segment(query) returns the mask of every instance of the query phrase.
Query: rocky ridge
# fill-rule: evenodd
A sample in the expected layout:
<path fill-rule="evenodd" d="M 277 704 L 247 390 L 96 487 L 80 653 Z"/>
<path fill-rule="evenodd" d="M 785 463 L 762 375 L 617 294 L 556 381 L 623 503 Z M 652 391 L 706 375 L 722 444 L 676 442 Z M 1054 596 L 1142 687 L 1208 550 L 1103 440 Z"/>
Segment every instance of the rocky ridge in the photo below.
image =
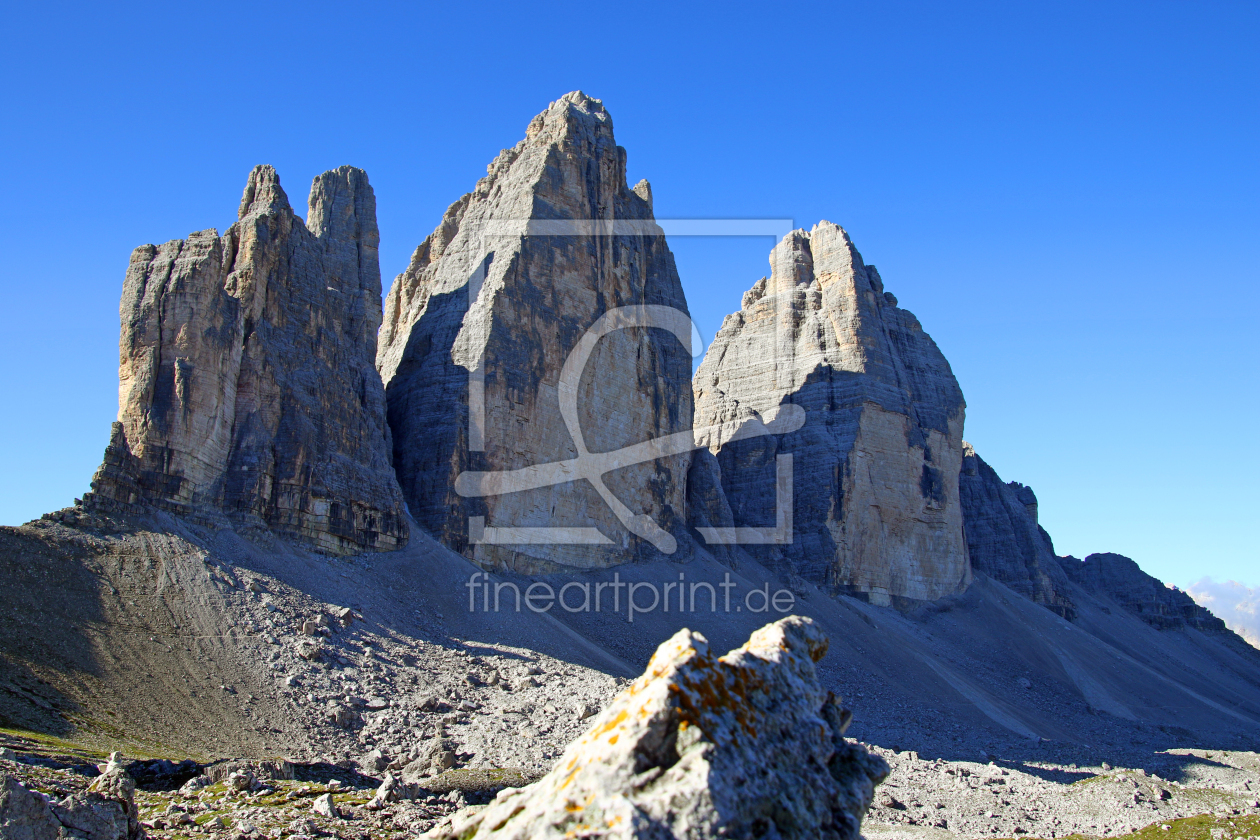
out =
<path fill-rule="evenodd" d="M 782 455 L 792 455 L 794 513 L 790 539 L 767 548 L 744 546 L 757 556 L 812 581 L 886 605 L 896 600 L 933 601 L 966 588 L 970 575 L 956 477 L 962 461 L 963 396 L 945 358 L 911 313 L 900 308 L 873 266 L 866 265 L 842 227 L 822 221 L 810 231 L 794 230 L 770 253 L 771 273 L 744 295 L 742 309 L 726 318 L 694 377 L 697 429 L 771 419 L 788 404 L 804 409 L 804 428 L 788 434 L 733 441 L 731 431 L 698 432 L 698 439 L 718 457 L 723 487 L 736 523 L 758 525 L 776 522 L 773 496 L 764 489 L 775 486 L 776 464 Z"/>
<path fill-rule="evenodd" d="M 401 495 L 390 464 L 390 433 L 386 424 L 384 392 L 373 362 L 381 313 L 375 197 L 363 170 L 345 166 L 314 179 L 306 224 L 293 212 L 273 167 L 259 165 L 250 174 L 236 221 L 222 237 L 214 229 L 133 252 L 121 298 L 119 418 L 85 504 L 104 510 L 147 504 L 192 517 L 227 518 L 243 528 L 258 525 L 334 554 L 395 549 L 407 540 Z"/>
<path fill-rule="evenodd" d="M 1014 590 L 1070 620 L 1075 614 L 1075 608 L 1067 592 L 1067 578 L 1054 551 L 1050 536 L 1038 525 L 1036 496 L 1030 487 L 1015 482 L 1003 483 L 997 473 L 964 441 L 959 488 L 968 553 L 973 569 L 986 573 Z"/>
<path fill-rule="evenodd" d="M 1135 561 L 1122 555 L 1111 553 L 1095 553 L 1082 560 L 1069 556 L 1057 558 L 1069 578 L 1089 591 L 1106 595 L 1149 624 L 1160 629 L 1191 627 L 1205 631 L 1233 635 L 1221 620 L 1199 605 L 1186 593 L 1174 587 L 1166 586 L 1156 578 L 1143 572 Z"/>
<path fill-rule="evenodd" d="M 436 792 L 436 777 L 510 765 L 538 771 L 606 705 L 644 644 L 674 631 L 680 615 L 634 625 L 555 615 L 519 626 L 513 643 L 504 642 L 508 619 L 461 625 L 463 560 L 438 548 L 359 555 L 359 548 L 389 546 L 370 519 L 321 513 L 318 434 L 292 416 L 323 419 L 317 399 L 355 403 L 315 389 L 325 362 L 362 372 L 361 329 L 338 351 L 321 327 L 299 339 L 297 326 L 322 324 L 315 308 L 319 282 L 363 273 L 375 247 L 366 222 L 370 187 L 349 167 L 316 180 L 308 230 L 264 167 L 252 176 L 238 223 L 223 237 L 197 235 L 141 259 L 123 342 L 131 427 L 120 420 L 95 492 L 82 504 L 20 529 L 0 529 L 0 554 L 9 584 L 0 643 L 0 715 L 25 714 L 20 722 L 94 733 L 107 696 L 129 728 L 143 715 L 182 749 L 200 749 L 212 732 L 219 755 L 272 754 L 279 748 L 344 770 L 352 760 L 362 771 L 352 794 L 334 786 L 276 786 L 302 814 L 287 834 L 351 833 L 360 826 L 420 830 L 463 803 L 463 787 Z M 1001 481 L 961 440 L 962 398 L 939 353 L 835 225 L 790 235 L 772 255 L 772 276 L 752 289 L 712 365 L 739 376 L 769 338 L 790 344 L 789 382 L 804 370 L 801 387 L 764 400 L 750 381 L 710 398 L 705 415 L 737 426 L 794 406 L 825 422 L 781 439 L 733 440 L 729 428 L 709 433 L 709 450 L 647 464 L 666 489 L 651 485 L 633 504 L 669 528 L 678 550 L 670 556 L 641 536 L 627 536 L 598 497 L 568 511 L 583 525 L 602 510 L 601 529 L 622 534 L 622 545 L 582 561 L 597 567 L 636 558 L 621 573 L 674 577 L 678 559 L 715 573 L 702 551 L 689 555 L 683 525 L 764 524 L 777 455 L 800 452 L 809 480 L 829 478 L 837 511 L 810 510 L 805 536 L 866 534 L 865 563 L 811 565 L 775 547 L 741 569 L 790 588 L 844 646 L 819 673 L 836 690 L 853 686 L 866 737 L 921 746 L 939 756 L 986 751 L 980 765 L 882 750 L 915 795 L 877 801 L 874 816 L 892 834 L 1116 833 L 1214 808 L 1224 820 L 1252 812 L 1248 786 L 1178 802 L 1171 769 L 1155 780 L 1099 766 L 1094 787 L 1065 785 L 1077 762 L 1190 743 L 1245 745 L 1258 724 L 1254 649 L 1235 650 L 1217 620 L 1119 555 L 1055 559 L 1030 487 Z M 644 183 L 627 192 L 603 106 L 573 93 L 536 120 L 518 155 L 546 163 L 515 171 L 512 155 L 467 198 L 416 254 L 420 267 L 392 304 L 400 326 L 381 368 L 423 389 L 421 370 L 484 340 L 506 370 L 525 371 L 531 353 L 564 353 L 576 335 L 543 336 L 522 355 L 508 338 L 562 310 L 575 328 L 610 309 L 597 297 L 639 270 L 668 292 L 667 251 L 651 230 L 651 189 Z M 466 228 L 460 207 L 497 207 L 488 222 L 517 221 L 515 209 L 567 225 L 589 208 L 571 194 L 605 190 L 629 207 L 644 254 L 618 259 L 618 237 L 510 234 L 513 259 L 533 267 L 476 296 L 458 319 L 429 296 L 444 271 L 425 261 Z M 649 404 L 672 393 L 675 337 L 641 329 L 596 350 L 602 366 L 639 358 L 607 382 L 585 375 L 581 401 L 601 408 L 581 420 L 594 442 L 633 376 Z M 186 800 L 210 831 L 257 824 L 258 789 L 231 790 L 236 770 Z M 951 532 L 955 524 L 965 560 L 954 585 L 936 569 L 908 568 L 874 550 Z M 463 546 L 483 566 L 529 572 L 575 569 L 510 545 Z M 341 454 L 382 432 L 380 392 L 359 390 L 361 416 L 333 416 L 327 426 L 347 430 Z M 547 291 L 564 304 L 553 310 L 525 299 L 572 239 L 580 243 L 573 274 Z M 544 492 L 519 508 L 444 497 L 469 512 L 512 514 L 483 526 L 537 522 L 551 496 Z M 668 432 L 676 418 L 653 404 L 623 409 L 644 439 Z M 550 460 L 566 438 L 545 452 L 519 451 L 498 465 L 478 455 L 439 474 Z M 288 464 L 298 478 L 275 493 L 272 478 L 235 482 L 232 465 L 266 472 L 268 463 Z M 544 386 L 529 411 L 490 406 L 499 434 L 549 404 Z M 759 304 L 786 294 L 786 326 L 756 325 Z M 201 462 L 198 434 L 214 453 L 230 415 L 225 472 Z M 306 277 L 293 296 L 258 292 L 259 277 Z M 310 338 L 314 363 L 290 377 L 279 368 Z M 836 440 L 853 450 L 826 475 L 814 463 Z M 219 316 L 261 298 L 263 321 Z M 490 402 L 520 398 L 485 371 Z M 812 352 L 827 361 L 827 389 L 807 369 Z M 433 350 L 431 329 L 455 331 L 451 344 Z M 878 501 L 879 513 L 845 508 L 845 500 Z M 200 248 L 222 250 L 219 280 Z M 739 619 L 708 618 L 710 639 Z M 991 792 L 1016 779 L 1019 801 Z M 328 305 L 357 324 L 356 306 Z M 255 392 L 265 394 L 256 413 L 243 410 Z M 265 407 L 286 406 L 273 429 Z M 675 467 L 688 475 L 681 504 Z M 495 263 L 470 256 L 487 278 Z"/>

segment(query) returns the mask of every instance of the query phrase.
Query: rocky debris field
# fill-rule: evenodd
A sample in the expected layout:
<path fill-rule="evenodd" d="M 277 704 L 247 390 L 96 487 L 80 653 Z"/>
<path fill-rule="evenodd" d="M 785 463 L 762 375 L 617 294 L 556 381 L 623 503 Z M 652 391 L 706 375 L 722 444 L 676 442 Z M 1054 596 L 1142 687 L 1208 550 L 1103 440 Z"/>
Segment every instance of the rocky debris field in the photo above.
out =
<path fill-rule="evenodd" d="M 432 827 L 439 819 L 471 804 L 487 804 L 499 790 L 532 782 L 532 777 L 515 771 L 451 770 L 425 779 L 424 786 L 399 782 L 391 773 L 379 780 L 346 768 L 323 764 L 229 761 L 203 766 L 189 760 L 178 765 L 168 760 L 120 761 L 126 773 L 136 781 L 133 797 L 136 817 L 145 835 L 159 839 L 214 836 L 247 838 L 330 837 L 358 840 L 411 837 Z M 14 781 L 54 805 L 84 796 L 108 764 L 93 765 L 91 753 L 9 736 L 0 755 L 0 789 Z M 15 828 L 13 808 L 0 801 L 0 837 L 8 839 Z M 87 840 L 125 840 L 126 833 L 90 836 Z"/>
<path fill-rule="evenodd" d="M 861 831 L 868 840 L 976 838 L 1097 838 L 1131 836 L 1144 840 L 1239 840 L 1260 837 L 1260 756 L 1253 752 L 1182 750 L 1152 756 L 1151 769 L 1010 762 L 997 757 L 989 763 L 936 760 L 872 746 L 868 749 L 888 763 L 892 772 L 878 789 Z M 336 765 L 271 762 L 220 762 L 209 766 L 158 761 L 124 762 L 137 781 L 134 799 L 141 826 L 150 838 L 243 838 L 322 837 L 355 840 L 414 837 L 466 807 L 488 804 L 497 792 L 531 782 L 535 776 L 508 771 L 456 769 L 427 778 L 422 785 L 408 785 L 389 772 L 377 779 Z M 55 802 L 86 791 L 105 763 L 101 756 L 69 746 L 9 736 L 0 736 L 0 777 L 11 778 Z"/>
<path fill-rule="evenodd" d="M 434 756 L 435 769 L 508 767 L 542 771 L 628 681 L 519 646 L 464 640 L 443 630 L 442 615 L 415 609 L 403 615 L 397 606 L 385 620 L 360 606 L 324 602 L 274 576 L 231 563 L 233 550 L 252 551 L 234 538 L 215 555 L 168 535 L 157 548 L 128 534 L 106 515 L 71 509 L 30 524 L 34 530 L 79 545 L 99 558 L 108 598 L 118 601 L 118 614 L 105 620 L 148 630 L 127 632 L 128 656 L 118 658 L 135 671 L 114 681 L 162 679 L 199 709 L 218 707 L 228 723 L 198 737 L 223 744 L 217 757 L 240 755 L 245 743 L 255 755 L 278 754 L 303 762 L 350 763 L 367 774 L 396 773 L 423 756 Z M 311 575 L 329 582 L 370 571 L 371 560 L 307 556 Z M 164 557 L 161 571 L 136 574 L 132 554 L 145 558 L 148 551 Z M 162 709 L 137 707 L 124 689 L 118 715 L 157 715 Z M 177 719 L 160 721 L 166 730 L 186 728 Z M 183 713 L 179 707 L 166 710 L 167 718 Z M 98 744 L 102 749 L 120 747 L 111 741 Z M 49 607 L 64 610 L 64 597 Z"/>
<path fill-rule="evenodd" d="M 86 791 L 108 751 L 174 762 L 159 773 L 124 762 L 137 775 L 136 814 L 150 836 L 303 837 L 310 828 L 334 837 L 409 837 L 440 828 L 442 818 L 539 777 L 614 701 L 647 661 L 658 631 L 620 623 L 563 626 L 525 613 L 483 617 L 467 611 L 466 564 L 422 543 L 392 555 L 329 558 L 286 547 L 261 532 L 248 539 L 157 513 L 146 526 L 75 507 L 19 529 L 0 529 L 0 569 L 23 599 L 7 613 L 13 627 L 0 650 L 8 666 L 0 677 L 0 714 L 25 731 L 64 732 L 75 744 L 8 740 L 16 760 L 0 758 L 0 770 L 58 801 Z M 1260 837 L 1253 798 L 1260 790 L 1253 740 L 1243 726 L 1218 737 L 1165 723 L 1201 724 L 1184 716 L 1140 722 L 1090 711 L 1063 686 L 1022 664 L 989 657 L 963 658 L 958 650 L 986 650 L 974 614 L 1000 618 L 1013 596 L 981 580 L 967 602 L 921 619 L 816 598 L 811 609 L 844 609 L 858 617 L 831 625 L 832 653 L 816 664 L 821 686 L 843 694 L 856 719 L 847 736 L 869 744 L 892 768 L 862 826 L 866 837 L 1112 837 L 1150 830 L 1195 840 Z M 1024 737 L 904 685 L 916 664 L 901 646 L 949 638 L 936 668 L 965 671 L 973 694 L 976 684 L 1023 713 L 1056 723 L 1050 738 Z M 1076 632 L 1060 618 L 1034 605 L 1043 631 L 1065 646 Z M 239 789 L 229 779 L 231 766 L 257 780 Z M 728 630 L 726 620 L 703 630 L 714 640 Z M 1230 752 L 1184 749 L 1195 744 L 1235 748 Z M 200 774 L 211 783 L 180 793 Z"/>
<path fill-rule="evenodd" d="M 986 763 L 927 759 L 911 751 L 897 752 L 876 747 L 871 750 L 885 759 L 893 770 L 879 789 L 863 830 L 870 839 L 938 836 L 977 837 L 1118 837 L 1153 827 L 1163 836 L 1229 840 L 1260 835 L 1260 756 L 1253 752 L 1178 750 L 1152 755 L 1146 767 L 1122 767 L 1011 761 L 997 757 Z"/>

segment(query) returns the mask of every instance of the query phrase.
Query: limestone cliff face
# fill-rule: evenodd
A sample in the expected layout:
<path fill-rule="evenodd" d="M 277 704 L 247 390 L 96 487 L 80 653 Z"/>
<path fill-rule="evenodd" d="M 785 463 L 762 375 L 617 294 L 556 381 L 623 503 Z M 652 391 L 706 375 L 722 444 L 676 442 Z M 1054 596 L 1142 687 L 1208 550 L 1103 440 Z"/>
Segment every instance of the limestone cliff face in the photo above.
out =
<path fill-rule="evenodd" d="M 236 222 L 221 236 L 211 229 L 160 246 L 144 245 L 132 253 L 120 306 L 120 408 L 103 464 L 93 480 L 92 504 L 151 504 L 185 514 L 224 513 L 244 523 L 260 521 L 273 530 L 334 554 L 393 549 L 407 540 L 401 493 L 393 476 L 383 388 L 373 363 L 381 312 L 374 194 L 363 171 L 348 166 L 323 174 L 313 181 L 306 224 L 293 212 L 273 168 L 261 165 L 251 172 Z"/>
<path fill-rule="evenodd" d="M 687 311 L 673 257 L 653 220 L 649 185 L 626 186 L 626 152 L 615 144 L 611 118 L 601 103 L 578 92 L 564 96 L 529 123 L 525 139 L 498 155 L 474 190 L 451 205 L 437 229 L 417 249 L 407 270 L 396 279 L 386 301 L 377 362 L 386 389 L 396 471 L 412 515 L 441 541 L 486 566 L 528 570 L 604 566 L 660 554 L 656 545 L 628 531 L 589 482 L 576 480 L 499 495 L 462 497 L 455 487 L 460 473 L 514 470 L 577 457 L 578 447 L 561 414 L 559 388 L 562 366 L 583 335 L 606 313 L 621 306 L 656 305 Z M 633 328 L 611 332 L 598 341 L 576 391 L 581 435 L 590 453 L 606 452 L 691 427 L 690 354 L 674 335 L 658 329 Z M 608 488 L 635 516 L 648 516 L 675 538 L 684 535 L 686 475 L 693 459 L 689 452 L 615 470 L 604 477 Z M 603 545 L 534 544 L 521 528 L 598 528 Z"/>
<path fill-rule="evenodd" d="M 956 476 L 961 465 L 964 398 L 946 360 L 912 314 L 899 308 L 873 266 L 865 265 L 843 229 L 828 222 L 787 235 L 770 254 L 771 273 L 745 294 L 741 311 L 727 317 L 694 378 L 696 428 L 771 416 L 789 402 L 805 410 L 805 426 L 787 435 L 733 440 L 727 431 L 699 436 L 720 461 L 723 486 L 737 525 L 774 525 L 775 455 L 793 454 L 794 512 L 791 544 L 745 548 L 804 577 L 885 605 L 896 599 L 934 600 L 964 588 L 971 580 Z"/>
<path fill-rule="evenodd" d="M 1003 483 L 997 473 L 965 442 L 959 490 L 968 550 L 973 568 L 995 578 L 1014 590 L 1070 620 L 1075 616 L 1075 608 L 1068 593 L 1067 578 L 1054 552 L 1050 537 L 1037 523 L 1037 499 L 1031 488 L 1015 482 Z"/>
<path fill-rule="evenodd" d="M 1190 627 L 1209 632 L 1221 633 L 1227 631 L 1224 622 L 1199 605 L 1186 592 L 1166 586 L 1156 578 L 1143 572 L 1135 561 L 1122 555 L 1111 553 L 1096 553 L 1082 560 L 1069 556 L 1057 558 L 1067 575 L 1086 590 L 1110 599 L 1145 622 L 1160 629 Z"/>

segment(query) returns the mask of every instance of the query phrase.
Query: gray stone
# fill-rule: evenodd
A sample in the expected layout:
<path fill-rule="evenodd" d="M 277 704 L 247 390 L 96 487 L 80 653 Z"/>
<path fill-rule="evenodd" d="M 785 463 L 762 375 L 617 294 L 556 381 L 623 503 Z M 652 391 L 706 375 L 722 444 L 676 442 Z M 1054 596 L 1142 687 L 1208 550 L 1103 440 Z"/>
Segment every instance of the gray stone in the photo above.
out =
<path fill-rule="evenodd" d="M 392 472 L 383 387 L 373 365 L 381 310 L 374 195 L 364 172 L 348 166 L 322 174 L 313 182 L 306 224 L 294 213 L 272 167 L 259 165 L 250 175 L 237 220 L 222 237 L 210 229 L 159 246 L 145 245 L 133 252 L 121 300 L 120 415 L 84 506 L 106 510 L 146 503 L 186 515 L 223 516 L 247 526 L 257 523 L 331 554 L 394 549 L 406 541 L 401 493 Z"/>
<path fill-rule="evenodd" d="M 317 814 L 329 818 L 341 818 L 341 813 L 337 806 L 333 801 L 331 793 L 325 793 L 315 798 L 312 803 L 312 811 Z"/>
<path fill-rule="evenodd" d="M 72 837 L 56 819 L 47 801 L 37 793 L 26 788 L 14 777 L 0 772 L 0 836 L 8 840 L 59 840 Z"/>
<path fill-rule="evenodd" d="M 964 441 L 959 487 L 967 547 L 973 569 L 995 578 L 1014 590 L 1070 620 L 1075 616 L 1075 607 L 1068 593 L 1068 579 L 1056 557 L 1050 537 L 1037 523 L 1037 499 L 1031 488 L 1014 482 L 1004 484 L 997 473 Z"/>
<path fill-rule="evenodd" d="M 562 365 L 585 332 L 611 308 L 654 304 L 687 312 L 672 254 L 653 218 L 646 185 L 634 192 L 625 184 L 626 153 L 614 140 L 611 118 L 601 102 L 578 92 L 567 94 L 530 122 L 525 139 L 495 158 L 473 192 L 457 200 L 393 284 L 386 302 L 377 362 L 386 388 L 396 470 L 412 515 L 443 543 L 485 567 L 536 571 L 607 566 L 686 549 L 685 499 L 689 452 L 617 469 L 604 476 L 607 487 L 634 516 L 649 517 L 662 532 L 641 527 L 652 539 L 630 532 L 591 483 L 583 480 L 500 495 L 465 498 L 455 488 L 461 472 L 512 470 L 576 457 L 579 451 L 563 420 L 558 387 Z M 601 337 L 580 380 L 576 397 L 580 432 L 590 453 L 605 452 L 691 428 L 690 353 L 674 335 L 659 329 L 630 328 Z M 610 541 L 604 545 L 473 544 L 472 516 L 488 527 L 597 527 Z M 484 448 L 477 451 L 470 429 L 470 371 L 484 376 Z"/>
<path fill-rule="evenodd" d="M 621 838 L 674 838 L 761 837 L 855 840 L 877 784 L 889 774 L 888 764 L 842 736 L 848 715 L 819 684 L 814 664 L 826 653 L 827 640 L 808 618 L 790 617 L 757 630 L 746 645 L 718 659 L 701 636 L 685 629 L 659 647 L 643 676 L 617 698 L 584 735 L 570 745 L 550 773 L 531 785 L 503 792 L 485 809 L 462 811 L 423 835 L 434 840 L 557 838 L 594 835 Z"/>
<path fill-rule="evenodd" d="M 1143 572 L 1135 561 L 1122 555 L 1111 553 L 1095 553 L 1082 560 L 1070 556 L 1057 558 L 1068 577 L 1088 591 L 1110 599 L 1145 622 L 1160 629 L 1188 627 L 1215 633 L 1228 633 L 1224 622 L 1199 605 L 1186 592 L 1166 586 L 1156 578 Z"/>
<path fill-rule="evenodd" d="M 776 526 L 776 457 L 792 455 L 794 509 L 790 543 L 770 546 L 744 545 L 743 549 L 783 572 L 885 605 L 896 599 L 929 602 L 964 589 L 971 581 L 956 477 L 962 460 L 963 395 L 943 355 L 910 312 L 898 308 L 873 266 L 866 265 L 843 229 L 825 220 L 809 231 L 792 231 L 771 252 L 771 276 L 758 281 L 744 297 L 741 310 L 727 317 L 694 377 L 696 437 L 717 456 L 725 495 L 737 526 Z M 737 439 L 731 425 L 772 420 L 787 403 L 804 410 L 804 427 L 787 434 Z"/>
<path fill-rule="evenodd" d="M 367 773 L 374 773 L 379 772 L 387 768 L 391 761 L 384 755 L 380 749 L 373 749 L 366 754 L 362 762 L 363 767 Z"/>

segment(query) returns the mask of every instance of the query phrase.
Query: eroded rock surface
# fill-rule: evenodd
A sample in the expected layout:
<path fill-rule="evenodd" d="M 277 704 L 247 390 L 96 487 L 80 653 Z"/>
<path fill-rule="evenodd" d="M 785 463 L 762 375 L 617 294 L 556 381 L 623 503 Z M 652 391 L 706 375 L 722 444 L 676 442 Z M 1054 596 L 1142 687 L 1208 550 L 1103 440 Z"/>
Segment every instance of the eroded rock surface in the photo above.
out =
<path fill-rule="evenodd" d="M 1142 571 L 1135 561 L 1122 555 L 1111 553 L 1095 553 L 1082 560 L 1069 556 L 1058 558 L 1064 570 L 1071 579 L 1087 590 L 1111 599 L 1147 623 L 1161 629 L 1191 627 L 1211 632 L 1226 632 L 1224 622 L 1199 605 L 1186 593 L 1178 589 L 1166 586 L 1156 578 Z"/>
<path fill-rule="evenodd" d="M 659 556 L 685 535 L 685 491 L 690 452 L 618 469 L 604 476 L 608 488 L 635 516 L 649 516 L 671 539 L 647 540 L 630 532 L 588 481 L 572 481 L 501 495 L 461 497 L 455 486 L 461 472 L 514 470 L 576 457 L 580 453 L 561 413 L 558 389 L 562 366 L 585 332 L 611 309 L 651 304 L 687 312 L 673 257 L 652 215 L 649 186 L 627 187 L 625 150 L 615 144 L 611 118 L 601 102 L 576 91 L 561 98 L 529 123 L 525 139 L 498 155 L 474 190 L 451 205 L 437 229 L 421 245 L 388 294 L 377 362 L 386 387 L 396 470 L 412 515 L 442 542 L 485 566 L 525 571 L 602 566 Z M 690 354 L 676 336 L 659 329 L 632 328 L 614 331 L 599 340 L 581 378 L 576 401 L 581 435 L 590 453 L 605 452 L 691 428 Z M 603 545 L 530 544 L 501 530 L 540 527 L 597 528 L 607 540 Z"/>
<path fill-rule="evenodd" d="M 407 539 L 401 493 L 392 472 L 382 384 L 373 364 L 381 314 L 375 198 L 365 173 L 350 166 L 324 173 L 313 181 L 306 224 L 293 212 L 273 167 L 260 165 L 251 172 L 236 222 L 221 236 L 209 229 L 159 246 L 145 245 L 133 251 L 121 299 L 119 417 L 88 500 L 100 506 L 150 504 L 182 514 L 217 513 L 265 526 L 333 554 L 395 548 Z"/>
<path fill-rule="evenodd" d="M 41 795 L 21 785 L 15 777 L 0 772 L 0 837 L 10 840 L 139 840 L 144 837 L 135 802 L 135 783 L 120 766 L 112 765 L 84 791 L 72 793 L 59 801 L 48 801 Z"/>
<path fill-rule="evenodd" d="M 888 774 L 888 764 L 842 736 L 848 717 L 834 696 L 820 687 L 813 664 L 827 652 L 827 639 L 809 619 L 792 616 L 759 629 L 744 646 L 719 658 L 711 653 L 703 636 L 684 629 L 659 647 L 645 674 L 617 697 L 586 734 L 569 746 L 549 774 L 530 786 L 503 792 L 484 811 L 462 812 L 425 835 L 431 838 L 552 838 L 583 836 L 650 838 L 778 837 L 791 838 L 857 838 L 876 786 Z"/>
<path fill-rule="evenodd" d="M 968 552 L 974 569 L 986 573 L 1014 590 L 1070 620 L 1076 613 L 1068 591 L 1067 578 L 1055 555 L 1050 537 L 1038 523 L 1036 497 L 1031 488 L 1016 482 L 1005 483 L 968 443 L 963 442 L 964 455 L 960 477 L 960 494 Z"/>
<path fill-rule="evenodd" d="M 899 308 L 873 266 L 866 265 L 842 228 L 822 221 L 811 230 L 790 232 L 771 253 L 771 273 L 744 295 L 742 310 L 727 317 L 694 378 L 696 429 L 758 418 L 769 421 L 785 403 L 805 409 L 805 425 L 791 434 L 731 441 L 730 431 L 697 434 L 720 461 L 723 486 L 737 526 L 775 525 L 776 455 L 792 454 L 794 511 L 790 543 L 770 547 L 744 546 L 762 558 L 810 580 L 887 605 L 896 598 L 933 601 L 967 586 L 970 574 L 956 479 L 962 459 L 963 395 L 945 358 L 911 313 Z"/>

